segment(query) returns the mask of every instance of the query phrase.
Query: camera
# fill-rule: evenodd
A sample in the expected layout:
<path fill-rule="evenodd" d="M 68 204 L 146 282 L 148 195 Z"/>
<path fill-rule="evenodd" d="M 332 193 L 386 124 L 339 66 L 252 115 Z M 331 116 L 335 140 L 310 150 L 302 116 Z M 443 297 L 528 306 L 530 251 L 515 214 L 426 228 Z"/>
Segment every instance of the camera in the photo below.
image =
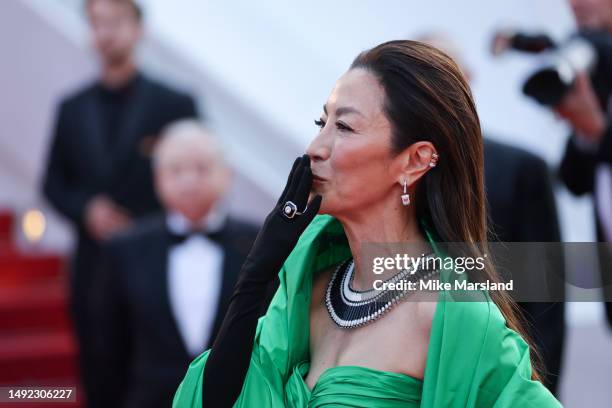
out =
<path fill-rule="evenodd" d="M 547 34 L 527 34 L 518 32 L 500 31 L 495 36 L 492 46 L 492 52 L 496 55 L 508 49 L 512 49 L 528 53 L 537 53 L 543 55 L 542 62 L 528 77 L 524 83 L 522 89 L 523 93 L 545 106 L 553 106 L 559 103 L 567 92 L 573 85 L 578 73 L 583 72 L 592 73 L 596 67 L 598 57 L 596 49 L 590 41 L 578 35 L 570 37 L 567 41 L 557 45 Z"/>

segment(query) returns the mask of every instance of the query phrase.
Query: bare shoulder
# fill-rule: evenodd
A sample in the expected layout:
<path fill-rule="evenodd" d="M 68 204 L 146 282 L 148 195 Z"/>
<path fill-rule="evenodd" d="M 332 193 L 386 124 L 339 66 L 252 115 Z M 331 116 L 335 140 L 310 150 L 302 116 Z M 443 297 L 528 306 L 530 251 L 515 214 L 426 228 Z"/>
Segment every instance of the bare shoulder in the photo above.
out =
<path fill-rule="evenodd" d="M 415 314 L 418 326 L 425 333 L 429 333 L 431 329 L 438 303 L 438 292 L 432 291 L 418 293 L 418 299 Z"/>
<path fill-rule="evenodd" d="M 394 370 L 418 378 L 423 378 L 430 344 L 432 324 L 438 302 L 438 292 L 418 292 L 412 294 L 409 300 L 404 302 L 400 306 L 401 313 L 384 318 L 381 323 L 386 323 L 389 328 L 386 332 L 384 338 L 397 339 L 397 343 L 392 347 L 388 347 L 389 350 L 412 350 L 408 353 L 402 351 L 401 355 L 394 353 L 389 361 Z M 390 330 L 399 335 L 395 336 L 388 336 Z M 385 318 L 389 321 L 384 322 Z"/>
<path fill-rule="evenodd" d="M 407 336 L 402 336 L 407 342 L 412 343 L 416 341 L 423 342 L 423 346 L 427 344 L 438 303 L 439 293 L 435 291 L 419 291 L 413 293 L 403 302 L 398 305 L 398 313 L 393 313 L 384 319 L 389 325 L 399 328 Z"/>

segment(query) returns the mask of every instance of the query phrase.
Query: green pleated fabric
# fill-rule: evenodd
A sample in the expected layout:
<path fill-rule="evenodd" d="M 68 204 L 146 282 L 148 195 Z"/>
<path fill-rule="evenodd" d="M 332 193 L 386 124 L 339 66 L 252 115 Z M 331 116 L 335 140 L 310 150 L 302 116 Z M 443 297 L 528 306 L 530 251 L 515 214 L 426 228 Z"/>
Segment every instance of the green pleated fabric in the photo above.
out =
<path fill-rule="evenodd" d="M 309 362 L 305 361 L 296 366 L 286 385 L 285 391 L 287 407 L 354 407 L 358 408 L 365 407 L 390 408 L 401 407 L 419 407 L 422 389 L 422 381 L 400 373 L 386 372 L 359 366 L 338 366 L 327 369 L 320 375 L 314 388 L 310 390 L 304 381 L 309 368 Z"/>
<path fill-rule="evenodd" d="M 453 296 L 445 291 L 439 292 L 439 299 L 433 319 L 425 371 L 423 381 L 403 374 L 387 372 L 356 366 L 336 366 L 323 372 L 311 391 L 303 381 L 309 367 L 309 310 L 313 275 L 318 272 L 349 258 L 351 254 L 341 223 L 333 217 L 319 214 L 309 226 L 279 272 L 280 285 L 265 315 L 260 318 L 257 326 L 250 363 L 241 393 L 233 407 L 394 407 L 450 408 L 483 407 L 560 407 L 561 405 L 541 383 L 531 380 L 531 367 L 528 346 L 519 334 L 507 327 L 502 314 L 486 293 L 480 292 L 482 301 L 453 301 Z M 207 350 L 190 364 L 185 377 L 176 392 L 173 403 L 174 408 L 200 408 L 202 404 L 202 385 L 203 371 L 209 351 Z M 426 229 L 428 239 L 439 256 L 443 255 L 435 243 L 435 233 Z"/>

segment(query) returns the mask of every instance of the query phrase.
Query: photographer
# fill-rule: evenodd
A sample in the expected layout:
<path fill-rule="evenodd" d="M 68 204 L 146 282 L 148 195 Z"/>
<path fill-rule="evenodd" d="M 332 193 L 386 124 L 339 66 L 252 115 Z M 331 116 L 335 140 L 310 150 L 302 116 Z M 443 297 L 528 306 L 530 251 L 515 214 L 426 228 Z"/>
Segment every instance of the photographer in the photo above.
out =
<path fill-rule="evenodd" d="M 611 107 L 612 81 L 612 1 L 599 1 L 571 0 L 570 4 L 580 30 L 581 35 L 594 45 L 598 59 L 597 67 L 590 76 L 585 73 L 579 73 L 573 85 L 554 109 L 573 129 L 572 135 L 568 140 L 559 173 L 562 180 L 569 190 L 576 195 L 593 193 L 598 242 L 612 242 L 612 111 Z M 606 300 L 612 298 L 611 279 L 612 254 L 600 250 L 599 256 L 602 284 Z M 612 328 L 612 302 L 605 302 L 608 323 Z"/>
<path fill-rule="evenodd" d="M 523 87 L 523 92 L 540 103 L 552 109 L 572 127 L 572 133 L 568 140 L 559 170 L 559 176 L 568 189 L 575 195 L 593 193 L 597 242 L 612 242 L 612 25 L 612 0 L 570 0 L 570 5 L 576 20 L 579 30 L 566 41 L 558 44 L 545 34 L 528 34 L 507 30 L 497 31 L 492 44 L 493 55 L 511 49 L 531 53 L 551 52 L 548 64 L 542 66 L 528 78 Z M 612 290 L 612 251 L 600 245 L 598 249 L 602 285 L 608 322 L 612 326 Z"/>

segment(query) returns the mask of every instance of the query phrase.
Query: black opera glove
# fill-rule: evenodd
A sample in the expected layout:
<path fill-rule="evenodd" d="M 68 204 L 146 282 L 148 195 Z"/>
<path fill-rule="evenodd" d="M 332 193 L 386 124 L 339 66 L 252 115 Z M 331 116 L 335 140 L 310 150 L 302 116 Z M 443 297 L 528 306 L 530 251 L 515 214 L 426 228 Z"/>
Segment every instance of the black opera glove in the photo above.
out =
<path fill-rule="evenodd" d="M 310 166 L 310 157 L 306 153 L 296 159 L 291 170 L 285 187 L 273 210 L 268 214 L 242 269 L 252 269 L 257 270 L 257 274 L 265 273 L 267 279 L 273 279 L 280 269 L 282 265 L 295 246 L 299 238 L 315 216 L 319 210 L 322 199 L 321 195 L 317 195 L 308 203 L 309 194 L 312 186 L 312 172 Z"/>
<path fill-rule="evenodd" d="M 295 246 L 300 236 L 318 212 L 322 198 L 319 194 L 307 203 L 312 183 L 312 173 L 310 167 L 310 159 L 306 154 L 295 160 L 283 192 L 272 212 L 268 215 L 243 265 L 226 313 L 207 360 L 203 375 L 202 400 L 204 408 L 221 408 L 233 406 L 241 391 L 249 365 L 258 318 L 268 307 L 274 292 L 269 290 L 282 265 Z"/>

